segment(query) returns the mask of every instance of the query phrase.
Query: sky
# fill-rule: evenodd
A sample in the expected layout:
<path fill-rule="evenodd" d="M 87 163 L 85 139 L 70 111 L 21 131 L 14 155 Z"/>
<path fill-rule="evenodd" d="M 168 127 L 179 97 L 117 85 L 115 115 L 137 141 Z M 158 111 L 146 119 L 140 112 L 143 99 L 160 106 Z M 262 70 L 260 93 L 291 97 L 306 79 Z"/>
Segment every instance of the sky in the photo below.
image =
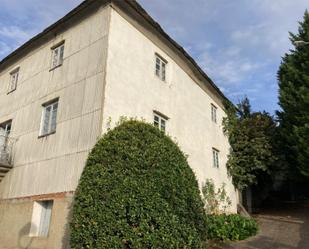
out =
<path fill-rule="evenodd" d="M 178 42 L 197 62 L 230 100 L 237 104 L 245 95 L 250 99 L 253 109 L 257 111 L 265 110 L 273 114 L 278 108 L 278 91 L 277 72 L 282 56 L 292 48 L 289 38 L 288 31 L 297 33 L 298 21 L 302 20 L 305 10 L 309 8 L 309 0 L 182 0 L 139 0 L 139 2 L 170 36 Z M 32 37 L 63 16 L 69 11 L 78 5 L 83 0 L 0 0 L 0 60 Z"/>

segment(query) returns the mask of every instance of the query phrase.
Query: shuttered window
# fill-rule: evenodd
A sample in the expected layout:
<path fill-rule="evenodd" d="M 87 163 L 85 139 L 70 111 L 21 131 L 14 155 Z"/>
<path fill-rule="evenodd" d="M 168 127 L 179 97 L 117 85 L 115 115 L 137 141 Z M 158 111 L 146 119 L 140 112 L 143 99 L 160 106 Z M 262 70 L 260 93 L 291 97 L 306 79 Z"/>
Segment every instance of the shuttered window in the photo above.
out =
<path fill-rule="evenodd" d="M 8 145 L 9 137 L 11 130 L 12 120 L 11 120 L 4 123 L 0 124 L 0 161 L 8 162 L 9 160 L 9 155 L 10 157 L 9 151 L 10 147 Z"/>
<path fill-rule="evenodd" d="M 62 65 L 63 61 L 64 51 L 64 43 L 61 43 L 61 44 L 53 48 L 52 49 L 52 60 L 51 67 L 52 69 L 57 67 L 61 65 Z"/>
<path fill-rule="evenodd" d="M 10 73 L 10 81 L 8 89 L 8 93 L 10 93 L 14 91 L 15 89 L 16 91 L 19 75 L 19 68 L 16 69 Z"/>
<path fill-rule="evenodd" d="M 212 150 L 213 154 L 213 167 L 218 168 L 219 168 L 219 151 L 217 149 L 213 148 Z"/>
<path fill-rule="evenodd" d="M 217 107 L 215 105 L 211 104 L 211 118 L 214 123 L 217 123 Z"/>
<path fill-rule="evenodd" d="M 42 209 L 40 221 L 39 227 L 38 236 L 45 237 L 47 237 L 49 229 L 51 217 L 52 208 L 53 204 L 53 201 L 44 201 L 42 202 L 41 203 Z"/>
<path fill-rule="evenodd" d="M 54 133 L 55 132 L 56 132 L 57 117 L 58 105 L 58 99 L 54 101 L 43 105 L 43 109 L 40 134 L 42 136 Z"/>
<path fill-rule="evenodd" d="M 30 236 L 35 237 L 46 237 L 48 236 L 51 220 L 53 204 L 53 200 L 47 200 L 45 201 L 38 201 L 34 202 L 33 209 L 31 225 L 30 232 Z"/>

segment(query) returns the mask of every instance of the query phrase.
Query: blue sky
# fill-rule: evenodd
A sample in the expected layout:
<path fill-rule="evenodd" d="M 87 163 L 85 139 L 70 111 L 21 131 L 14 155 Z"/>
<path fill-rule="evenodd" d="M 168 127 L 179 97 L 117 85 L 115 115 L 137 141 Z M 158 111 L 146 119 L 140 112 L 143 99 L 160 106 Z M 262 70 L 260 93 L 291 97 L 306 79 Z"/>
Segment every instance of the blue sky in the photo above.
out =
<path fill-rule="evenodd" d="M 288 31 L 297 32 L 298 22 L 302 20 L 305 9 L 309 9 L 309 0 L 196 0 L 192 1 L 184 0 L 138 0 L 154 19 L 158 21 L 168 34 L 184 47 L 230 99 L 236 103 L 245 95 L 249 97 L 255 110 L 265 110 L 273 114 L 277 107 L 277 95 L 278 91 L 276 73 L 282 57 L 291 47 L 288 37 Z M 55 0 L 51 1 L 35 0 L 0 0 L 0 60 L 16 48 L 54 22 L 80 3 L 82 0 Z"/>

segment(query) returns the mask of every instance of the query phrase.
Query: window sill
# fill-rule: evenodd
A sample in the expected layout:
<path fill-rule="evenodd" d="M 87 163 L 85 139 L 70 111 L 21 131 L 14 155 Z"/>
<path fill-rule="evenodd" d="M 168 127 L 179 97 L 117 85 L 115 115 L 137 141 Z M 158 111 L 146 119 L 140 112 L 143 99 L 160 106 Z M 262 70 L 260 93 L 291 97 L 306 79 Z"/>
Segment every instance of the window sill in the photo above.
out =
<path fill-rule="evenodd" d="M 32 238 L 42 239 L 46 239 L 49 237 L 47 236 L 42 236 L 34 234 L 29 234 L 28 236 Z"/>
<path fill-rule="evenodd" d="M 163 79 L 159 76 L 155 74 L 155 77 L 159 80 L 164 83 L 167 83 L 166 79 Z"/>
<path fill-rule="evenodd" d="M 62 63 L 58 65 L 51 68 L 49 71 L 50 72 L 56 69 L 57 68 L 61 67 L 62 65 Z"/>
<path fill-rule="evenodd" d="M 49 239 L 49 236 L 45 236 L 33 235 L 28 235 L 28 237 L 34 240 L 41 241 L 45 241 Z"/>
<path fill-rule="evenodd" d="M 47 137 L 56 133 L 56 131 L 52 132 L 46 134 L 40 135 L 39 134 L 38 139 L 42 138 Z"/>
<path fill-rule="evenodd" d="M 16 87 L 15 89 L 8 91 L 7 94 L 8 95 L 14 92 L 15 90 L 16 92 Z"/>

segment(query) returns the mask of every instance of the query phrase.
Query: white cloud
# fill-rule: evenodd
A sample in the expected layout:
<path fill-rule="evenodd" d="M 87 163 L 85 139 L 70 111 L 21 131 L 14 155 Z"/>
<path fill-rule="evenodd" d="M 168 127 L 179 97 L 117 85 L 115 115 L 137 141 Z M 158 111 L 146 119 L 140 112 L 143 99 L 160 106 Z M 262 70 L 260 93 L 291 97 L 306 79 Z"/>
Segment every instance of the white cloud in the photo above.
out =
<path fill-rule="evenodd" d="M 199 63 L 205 71 L 207 73 L 221 86 L 225 86 L 237 85 L 241 84 L 243 80 L 247 78 L 257 70 L 264 66 L 262 63 L 254 62 L 249 58 L 243 57 L 241 53 L 241 49 L 233 46 L 231 47 L 223 48 L 217 51 L 211 51 L 212 47 L 203 52 L 198 58 Z"/>
<path fill-rule="evenodd" d="M 12 49 L 12 48 L 5 43 L 1 41 L 0 42 L 0 58 L 5 55 L 9 53 Z"/>
<path fill-rule="evenodd" d="M 233 47 L 228 47 L 225 51 L 225 55 L 231 57 L 239 56 L 241 52 L 241 48 L 240 47 L 236 47 L 232 46 Z"/>
<path fill-rule="evenodd" d="M 71 9 L 83 0 L 64 0 L 66 1 L 58 0 L 49 1 L 35 0 L 1 0 L 0 19 L 0 39 L 1 45 L 0 60 L 11 51 L 24 43 L 36 34 L 39 33 L 48 26 L 63 16 Z"/>
<path fill-rule="evenodd" d="M 26 40 L 33 35 L 33 32 L 29 32 L 20 28 L 16 26 L 11 26 L 9 27 L 0 27 L 0 36 L 4 37 L 5 38 L 13 39 L 18 43 Z"/>

